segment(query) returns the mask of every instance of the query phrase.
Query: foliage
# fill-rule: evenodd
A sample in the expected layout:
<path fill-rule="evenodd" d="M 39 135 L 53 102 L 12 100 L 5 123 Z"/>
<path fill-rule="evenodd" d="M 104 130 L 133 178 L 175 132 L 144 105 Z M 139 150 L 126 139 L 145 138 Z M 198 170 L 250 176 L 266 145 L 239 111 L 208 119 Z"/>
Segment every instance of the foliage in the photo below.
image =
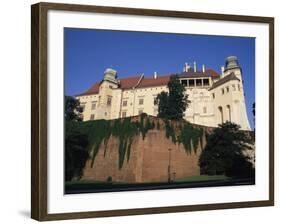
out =
<path fill-rule="evenodd" d="M 169 94 L 166 92 L 162 91 L 161 93 L 157 95 L 156 101 L 158 105 L 158 117 L 163 118 L 168 118 L 169 114 Z"/>
<path fill-rule="evenodd" d="M 172 141 L 174 143 L 178 142 L 177 141 L 176 135 L 175 131 L 174 126 L 173 126 L 171 121 L 167 120 L 165 120 L 166 137 L 167 138 L 169 139 L 170 137 Z"/>
<path fill-rule="evenodd" d="M 65 109 L 64 111 L 65 121 L 82 121 L 82 115 L 83 109 L 80 105 L 80 101 L 71 96 L 65 96 Z"/>
<path fill-rule="evenodd" d="M 140 120 L 141 121 L 132 121 L 130 117 L 122 119 L 117 119 L 112 121 L 104 120 L 97 120 L 82 122 L 66 122 L 65 131 L 67 136 L 73 133 L 78 133 L 87 136 L 89 143 L 87 146 L 87 150 L 92 160 L 91 166 L 93 166 L 94 161 L 97 154 L 100 148 L 101 144 L 104 144 L 106 150 L 107 143 L 111 135 L 119 139 L 119 143 L 118 149 L 119 159 L 119 169 L 121 169 L 126 156 L 127 154 L 127 161 L 129 161 L 131 149 L 131 146 L 133 142 L 133 137 L 138 134 L 141 133 L 144 140 L 147 131 L 154 128 L 154 123 L 150 121 L 148 116 L 146 114 L 142 114 Z"/>
<path fill-rule="evenodd" d="M 112 179 L 113 180 L 111 176 L 108 176 L 107 180 L 105 180 L 109 183 L 112 183 Z"/>
<path fill-rule="evenodd" d="M 158 117 L 166 119 L 174 120 L 178 120 L 183 118 L 185 110 L 188 105 L 189 102 L 188 97 L 185 93 L 185 87 L 181 84 L 178 76 L 176 75 L 172 75 L 168 84 L 169 93 L 165 92 L 161 92 L 161 93 L 157 95 L 156 101 L 158 105 Z"/>
<path fill-rule="evenodd" d="M 230 122 L 225 122 L 227 123 L 222 124 L 217 128 L 209 135 L 207 140 L 207 144 L 202 153 L 200 157 L 199 162 L 201 174 L 214 175 L 224 175 L 234 177 L 234 176 L 241 177 L 250 177 L 254 175 L 254 169 L 249 161 L 249 157 L 246 155 L 245 150 L 252 150 L 251 144 L 253 143 L 252 140 L 248 134 L 240 130 L 240 126 Z"/>
<path fill-rule="evenodd" d="M 127 153 L 127 161 L 129 160 L 132 142 L 133 142 L 133 138 L 137 133 L 138 135 L 138 126 L 136 122 L 131 122 L 131 118 L 129 116 L 128 118 L 124 118 L 123 121 L 120 119 L 115 120 L 113 124 L 112 133 L 111 133 L 114 137 L 119 138 L 119 146 L 118 150 L 119 154 L 119 169 L 121 169 L 122 168 L 126 153 Z"/>
<path fill-rule="evenodd" d="M 85 165 L 85 163 L 89 156 L 87 149 L 86 149 L 88 144 L 88 140 L 87 136 L 82 134 L 77 133 L 73 132 L 75 133 L 68 134 L 66 135 L 65 142 L 65 180 L 68 181 L 73 179 L 74 178 L 80 178 L 82 174 L 82 171 Z"/>
<path fill-rule="evenodd" d="M 184 121 L 180 121 L 184 124 L 183 125 L 179 124 L 176 128 L 171 121 L 165 120 L 166 133 L 166 137 L 171 139 L 174 144 L 178 143 L 178 144 L 182 143 L 186 151 L 186 152 L 191 153 L 192 149 L 193 149 L 196 154 L 196 151 L 200 140 L 202 147 L 202 143 L 203 129 L 201 128 L 197 128 L 192 125 L 188 122 Z M 178 131 L 175 130 L 178 129 Z"/>
<path fill-rule="evenodd" d="M 189 123 L 187 122 L 186 121 L 181 129 L 180 135 L 178 137 L 178 141 L 183 144 L 186 151 L 186 152 L 191 153 L 192 147 L 195 153 L 198 151 L 196 151 L 200 140 L 201 144 L 202 147 L 202 142 L 203 130 L 200 128 L 196 128 Z"/>

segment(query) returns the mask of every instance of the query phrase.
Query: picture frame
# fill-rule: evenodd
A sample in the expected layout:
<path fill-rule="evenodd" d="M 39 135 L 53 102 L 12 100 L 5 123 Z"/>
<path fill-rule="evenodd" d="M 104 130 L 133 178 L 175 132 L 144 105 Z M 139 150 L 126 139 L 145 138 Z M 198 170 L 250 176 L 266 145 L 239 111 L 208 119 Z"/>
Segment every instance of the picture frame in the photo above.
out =
<path fill-rule="evenodd" d="M 194 12 L 172 11 L 149 9 L 125 8 L 83 5 L 48 3 L 39 3 L 31 6 L 31 71 L 31 128 L 32 139 L 31 150 L 31 217 L 39 221 L 103 217 L 133 215 L 165 213 L 195 211 L 237 208 L 268 206 L 274 206 L 274 18 L 270 17 L 250 16 L 215 14 L 199 12 Z M 268 92 L 266 92 L 269 104 L 268 111 L 269 116 L 267 129 L 268 145 L 267 151 L 268 155 L 268 163 L 267 199 L 261 200 L 249 200 L 234 202 L 202 203 L 185 205 L 157 206 L 146 206 L 138 208 L 134 207 L 119 209 L 75 211 L 71 210 L 57 213 L 49 212 L 50 196 L 48 189 L 50 182 L 50 158 L 49 147 L 53 144 L 49 142 L 49 111 L 50 100 L 49 93 L 51 84 L 49 78 L 50 69 L 48 49 L 52 43 L 50 39 L 48 31 L 50 24 L 49 14 L 51 11 L 67 13 L 84 13 L 88 15 L 92 13 L 99 13 L 105 16 L 110 15 L 137 16 L 144 18 L 150 17 L 155 18 L 163 18 L 167 20 L 180 19 L 186 19 L 217 22 L 222 21 L 230 24 L 235 22 L 240 23 L 260 24 L 265 25 L 268 30 L 268 69 Z M 63 150 L 61 147 L 56 150 Z"/>

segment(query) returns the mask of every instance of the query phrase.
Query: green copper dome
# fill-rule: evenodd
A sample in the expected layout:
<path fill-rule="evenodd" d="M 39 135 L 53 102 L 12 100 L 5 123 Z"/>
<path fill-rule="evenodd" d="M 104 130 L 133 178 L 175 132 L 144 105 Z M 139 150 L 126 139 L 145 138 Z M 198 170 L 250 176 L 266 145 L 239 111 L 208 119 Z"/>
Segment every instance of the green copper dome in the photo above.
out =
<path fill-rule="evenodd" d="M 104 78 L 103 80 L 109 81 L 117 84 L 118 83 L 117 78 L 117 71 L 113 69 L 109 68 L 107 68 L 104 73 Z"/>
<path fill-rule="evenodd" d="M 240 66 L 238 62 L 238 60 L 236 56 L 230 56 L 226 58 L 225 67 L 225 71 L 228 70 L 238 68 L 240 68 Z"/>

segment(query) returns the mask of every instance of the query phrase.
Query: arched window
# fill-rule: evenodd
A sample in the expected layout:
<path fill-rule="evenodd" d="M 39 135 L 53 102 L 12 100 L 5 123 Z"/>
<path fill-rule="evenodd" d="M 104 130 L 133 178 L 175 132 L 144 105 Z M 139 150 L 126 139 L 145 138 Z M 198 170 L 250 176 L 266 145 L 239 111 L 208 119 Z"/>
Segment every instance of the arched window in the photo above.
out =
<path fill-rule="evenodd" d="M 228 121 L 232 122 L 231 121 L 231 110 L 230 105 L 227 105 L 228 117 Z"/>

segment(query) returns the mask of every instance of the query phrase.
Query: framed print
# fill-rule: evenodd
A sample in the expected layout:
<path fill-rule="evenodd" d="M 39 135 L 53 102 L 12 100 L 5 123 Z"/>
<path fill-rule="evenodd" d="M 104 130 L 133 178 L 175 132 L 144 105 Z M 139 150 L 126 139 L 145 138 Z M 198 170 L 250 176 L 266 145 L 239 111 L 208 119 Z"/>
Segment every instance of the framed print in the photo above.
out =
<path fill-rule="evenodd" d="M 176 212 L 233 208 L 274 206 L 274 18 L 264 17 L 126 8 L 48 3 L 32 4 L 32 47 L 31 51 L 32 89 L 32 218 L 42 221 L 51 220 Z"/>

